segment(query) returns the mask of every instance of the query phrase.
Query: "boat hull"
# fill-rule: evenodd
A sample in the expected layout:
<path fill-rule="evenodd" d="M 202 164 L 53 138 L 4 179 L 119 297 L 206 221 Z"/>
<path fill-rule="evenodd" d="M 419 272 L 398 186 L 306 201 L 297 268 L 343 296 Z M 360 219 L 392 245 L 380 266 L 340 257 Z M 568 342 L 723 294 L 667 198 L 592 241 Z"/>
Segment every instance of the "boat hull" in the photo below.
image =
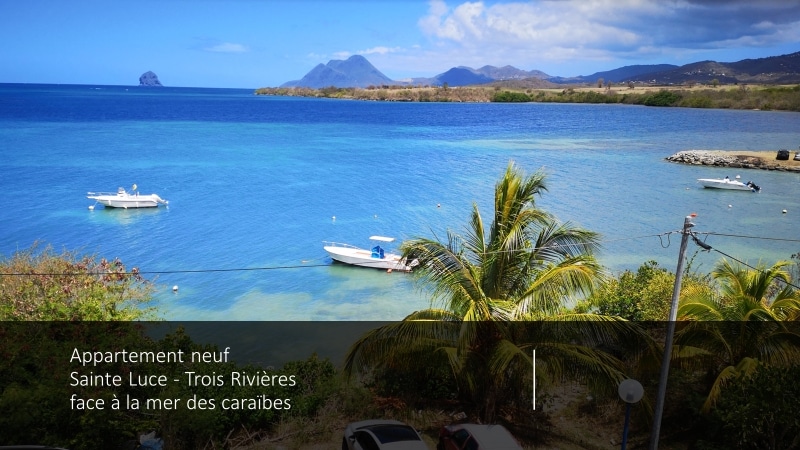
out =
<path fill-rule="evenodd" d="M 113 198 L 109 199 L 105 198 L 95 198 L 96 201 L 106 207 L 113 208 L 122 208 L 126 209 L 131 208 L 147 208 L 158 207 L 159 203 L 154 200 L 145 199 L 125 200 L 121 200 Z"/>
<path fill-rule="evenodd" d="M 108 208 L 120 208 L 124 209 L 141 208 L 152 208 L 157 207 L 162 204 L 166 205 L 168 202 L 160 197 L 156 194 L 143 195 L 137 194 L 129 194 L 123 191 L 116 194 L 98 194 L 90 193 L 87 198 L 93 200 Z"/>
<path fill-rule="evenodd" d="M 328 245 L 323 248 L 333 260 L 343 263 L 357 266 L 387 270 L 411 271 L 411 267 L 405 264 L 405 260 L 399 255 L 391 253 L 385 253 L 383 258 L 373 257 L 371 251 L 365 249 L 332 245 Z"/>
<path fill-rule="evenodd" d="M 749 191 L 756 192 L 758 189 L 751 185 L 740 182 L 741 181 L 726 179 L 698 179 L 698 182 L 706 188 L 721 189 L 732 190 Z"/>

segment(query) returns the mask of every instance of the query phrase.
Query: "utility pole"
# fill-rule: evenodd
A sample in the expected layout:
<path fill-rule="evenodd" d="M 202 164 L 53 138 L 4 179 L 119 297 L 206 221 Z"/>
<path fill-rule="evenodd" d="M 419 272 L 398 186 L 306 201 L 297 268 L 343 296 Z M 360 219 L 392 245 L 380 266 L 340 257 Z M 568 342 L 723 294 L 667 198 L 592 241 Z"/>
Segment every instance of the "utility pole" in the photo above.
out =
<path fill-rule="evenodd" d="M 685 255 L 690 229 L 695 225 L 690 221 L 697 215 L 693 213 L 685 218 L 680 247 L 674 287 L 672 296 L 670 312 L 666 335 L 655 411 L 649 449 L 654 450 L 658 449 L 660 430 L 664 406 L 669 368 L 671 360 L 673 338 L 677 317 L 677 312 L 685 259 Z"/>

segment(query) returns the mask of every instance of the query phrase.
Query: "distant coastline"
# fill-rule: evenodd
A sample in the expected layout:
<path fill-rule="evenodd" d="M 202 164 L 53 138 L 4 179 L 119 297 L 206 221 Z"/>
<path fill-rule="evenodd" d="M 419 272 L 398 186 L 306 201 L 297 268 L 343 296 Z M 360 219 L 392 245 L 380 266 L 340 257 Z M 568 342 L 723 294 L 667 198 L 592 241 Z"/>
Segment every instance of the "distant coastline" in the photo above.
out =
<path fill-rule="evenodd" d="M 423 87 L 388 85 L 363 88 L 342 88 L 332 87 L 316 89 L 298 87 L 290 88 L 260 88 L 255 91 L 255 95 L 291 96 L 304 97 L 404 102 L 484 102 L 521 103 L 528 102 L 561 103 L 624 104 L 651 106 L 754 110 L 768 110 L 800 112 L 800 86 L 743 85 L 701 86 L 645 86 L 633 85 L 614 87 L 575 87 L 539 89 L 521 86 L 472 86 L 468 87 L 428 86 Z"/>

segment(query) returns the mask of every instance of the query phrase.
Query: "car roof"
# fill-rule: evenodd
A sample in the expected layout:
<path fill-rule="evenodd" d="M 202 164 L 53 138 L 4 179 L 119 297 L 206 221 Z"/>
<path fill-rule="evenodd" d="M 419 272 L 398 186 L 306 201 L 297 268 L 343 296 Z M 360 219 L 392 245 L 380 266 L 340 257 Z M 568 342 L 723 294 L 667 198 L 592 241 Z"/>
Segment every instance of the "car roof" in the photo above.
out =
<path fill-rule="evenodd" d="M 358 428 L 357 431 L 366 430 L 373 434 L 378 441 L 383 444 L 402 441 L 417 441 L 421 440 L 420 437 L 414 429 L 408 425 L 400 423 L 401 424 L 390 424 L 384 423 L 382 424 L 376 424 Z"/>
<path fill-rule="evenodd" d="M 371 419 L 367 420 L 359 421 L 355 422 L 352 422 L 347 426 L 355 430 L 375 425 L 386 424 L 405 425 L 404 423 L 396 420 L 384 419 Z"/>
<path fill-rule="evenodd" d="M 465 429 L 472 435 L 481 447 L 495 450 L 514 449 L 520 449 L 519 444 L 506 428 L 501 425 L 460 424 L 448 427 L 452 431 L 459 429 Z"/>

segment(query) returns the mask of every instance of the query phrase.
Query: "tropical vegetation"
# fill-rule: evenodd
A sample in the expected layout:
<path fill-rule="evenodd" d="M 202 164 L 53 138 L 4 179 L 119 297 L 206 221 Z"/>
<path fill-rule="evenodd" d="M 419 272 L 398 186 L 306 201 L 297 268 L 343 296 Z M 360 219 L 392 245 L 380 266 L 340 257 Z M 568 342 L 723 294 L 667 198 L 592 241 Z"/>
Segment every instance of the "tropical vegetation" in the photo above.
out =
<path fill-rule="evenodd" d="M 439 367 L 448 364 L 461 401 L 476 408 L 474 412 L 484 422 L 496 421 L 503 406 L 505 412 L 530 406 L 532 351 L 536 349 L 543 381 L 556 381 L 565 378 L 579 379 L 599 390 L 617 385 L 625 376 L 625 363 L 615 354 L 601 350 L 601 346 L 631 344 L 643 355 L 652 349 L 649 338 L 638 328 L 615 318 L 570 313 L 564 308 L 569 299 L 590 293 L 604 272 L 593 255 L 600 241 L 597 234 L 557 219 L 536 206 L 535 198 L 546 190 L 545 175 L 539 171 L 527 176 L 511 162 L 495 189 L 493 219 L 488 225 L 475 204 L 464 235 L 449 230 L 446 243 L 427 238 L 417 238 L 403 244 L 404 257 L 418 260 L 417 278 L 432 289 L 432 308 L 412 313 L 401 322 L 384 326 L 365 335 L 353 345 L 344 364 L 347 375 L 413 371 L 420 361 Z"/>
<path fill-rule="evenodd" d="M 153 318 L 155 311 L 148 307 L 153 289 L 153 284 L 143 278 L 136 267 L 129 269 L 119 260 L 108 260 L 89 255 L 80 256 L 73 252 L 56 253 L 52 247 L 35 244 L 31 248 L 19 251 L 10 257 L 0 262 L 0 320 L 135 320 Z"/>
<path fill-rule="evenodd" d="M 800 384 L 796 382 L 800 377 L 800 365 L 785 366 L 771 366 L 760 364 L 752 374 L 735 380 L 722 394 L 715 413 L 719 439 L 715 447 L 759 450 L 766 449 L 776 450 L 797 448 L 800 443 L 800 418 L 797 414 L 797 406 L 800 402 Z"/>
<path fill-rule="evenodd" d="M 314 355 L 274 368 L 252 363 L 213 362 L 194 369 L 181 364 L 143 364 L 135 369 L 179 379 L 188 369 L 207 376 L 234 371 L 297 376 L 296 388 L 219 385 L 122 386 L 114 390 L 68 385 L 70 365 L 65 357 L 73 348 L 218 351 L 214 345 L 196 343 L 181 329 L 156 339 L 144 331 L 154 324 L 139 321 L 157 316 L 150 304 L 155 284 L 119 261 L 62 252 L 37 244 L 0 262 L 0 402 L 0 442 L 35 441 L 77 449 L 115 448 L 146 430 L 160 430 L 170 449 L 234 446 L 233 437 L 244 436 L 253 441 L 293 436 L 293 448 L 323 429 L 341 439 L 341 423 L 368 417 L 402 417 L 433 435 L 444 411 L 462 411 L 465 418 L 486 423 L 505 422 L 520 438 L 545 440 L 555 429 L 548 413 L 530 414 L 534 382 L 539 388 L 536 404 L 553 410 L 557 388 L 573 381 L 582 409 L 565 412 L 573 420 L 622 411 L 615 387 L 628 376 L 642 381 L 647 394 L 636 410 L 639 424 L 632 437 L 642 439 L 654 394 L 666 319 L 676 275 L 650 261 L 616 275 L 608 274 L 595 258 L 602 240 L 598 234 L 557 218 L 539 207 L 538 199 L 547 192 L 547 178 L 541 170 L 528 174 L 512 161 L 495 185 L 493 209 L 487 213 L 474 204 L 463 229 L 449 230 L 443 238 L 417 237 L 402 244 L 404 256 L 418 261 L 413 277 L 431 297 L 430 307 L 408 315 L 404 320 L 371 329 L 353 342 L 341 368 Z M 800 253 L 793 260 L 752 266 L 722 258 L 707 275 L 695 272 L 690 263 L 683 276 L 664 424 L 670 435 L 699 448 L 796 448 L 800 423 L 796 417 L 798 362 L 800 355 Z M 292 397 L 293 410 L 232 411 L 188 409 L 75 411 L 68 400 L 73 393 L 107 401 L 128 396 L 163 400 L 198 397 L 217 402 L 225 398 Z M 128 373 L 132 365 L 112 364 L 91 368 L 98 373 Z M 425 410 L 433 410 L 434 419 L 425 420 Z M 607 415 L 600 423 L 616 425 Z"/>
<path fill-rule="evenodd" d="M 256 95 L 291 96 L 384 101 L 419 102 L 514 102 L 624 104 L 648 106 L 791 111 L 800 112 L 800 85 L 788 86 L 750 86 L 746 85 L 722 86 L 713 84 L 701 87 L 691 85 L 681 86 L 643 86 L 630 83 L 627 87 L 590 88 L 585 86 L 571 86 L 560 89 L 512 88 L 500 86 L 404 86 L 398 85 L 374 86 L 366 88 L 345 88 L 329 87 L 320 89 L 302 88 L 261 88 L 255 91 Z"/>
<path fill-rule="evenodd" d="M 792 263 L 788 261 L 778 262 L 770 267 L 760 264 L 752 269 L 723 259 L 716 266 L 711 275 L 719 284 L 719 292 L 695 292 L 684 299 L 678 311 L 683 327 L 677 334 L 678 358 L 687 362 L 702 360 L 700 367 L 704 368 L 711 383 L 709 393 L 701 409 L 706 412 L 710 411 L 720 395 L 725 385 L 738 378 L 751 375 L 762 363 L 771 366 L 790 366 L 800 361 L 800 332 L 793 322 L 800 316 L 800 291 L 791 285 L 791 278 L 787 267 Z"/>
<path fill-rule="evenodd" d="M 625 270 L 616 277 L 604 280 L 596 290 L 587 298 L 579 302 L 575 308 L 575 312 L 592 312 L 603 315 L 615 316 L 634 321 L 668 321 L 675 280 L 675 274 L 664 268 L 660 267 L 656 261 L 647 261 L 638 268 L 636 272 Z M 709 296 L 714 292 L 707 276 L 687 271 L 682 280 L 680 297 L 684 298 L 689 295 L 698 296 L 702 293 Z"/>

